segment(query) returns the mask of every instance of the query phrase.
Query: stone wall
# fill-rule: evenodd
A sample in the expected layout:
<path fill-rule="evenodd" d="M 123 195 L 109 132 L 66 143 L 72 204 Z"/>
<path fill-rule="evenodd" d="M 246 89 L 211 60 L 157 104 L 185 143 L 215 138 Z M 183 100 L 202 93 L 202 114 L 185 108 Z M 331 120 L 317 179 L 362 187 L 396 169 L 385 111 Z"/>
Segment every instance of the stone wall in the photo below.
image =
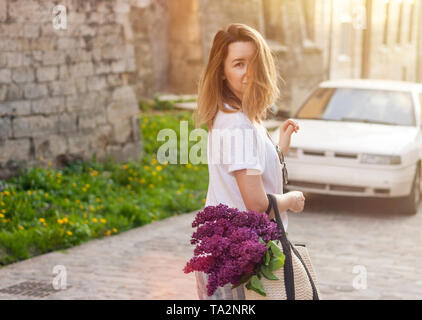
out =
<path fill-rule="evenodd" d="M 57 2 L 42 0 L 0 0 L 0 178 L 6 178 L 13 174 L 17 168 L 32 165 L 41 165 L 49 160 L 55 166 L 59 166 L 73 159 L 88 159 L 95 154 L 100 160 L 110 155 L 117 160 L 139 159 L 141 155 L 141 142 L 137 115 L 138 111 L 137 100 L 131 82 L 131 75 L 136 71 L 135 46 L 129 37 L 131 30 L 128 2 L 116 0 L 102 1 L 87 1 L 69 0 Z M 67 7 L 67 30 L 56 30 L 53 26 L 53 7 L 59 3 Z"/>

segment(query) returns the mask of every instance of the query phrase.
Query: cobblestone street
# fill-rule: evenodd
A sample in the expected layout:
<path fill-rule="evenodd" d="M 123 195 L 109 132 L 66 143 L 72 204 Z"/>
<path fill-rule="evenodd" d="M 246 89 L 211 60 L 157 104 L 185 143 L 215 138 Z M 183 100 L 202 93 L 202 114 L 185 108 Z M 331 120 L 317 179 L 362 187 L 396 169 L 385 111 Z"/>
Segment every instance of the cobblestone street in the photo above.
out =
<path fill-rule="evenodd" d="M 422 299 L 422 259 L 419 245 L 421 241 L 422 213 L 412 216 L 394 213 L 388 201 L 356 198 L 336 198 L 306 194 L 305 211 L 299 214 L 290 213 L 288 230 L 291 241 L 306 242 L 318 277 L 322 299 Z M 67 289 L 56 291 L 42 299 L 197 299 L 194 274 L 183 274 L 182 269 L 194 251 L 189 241 L 192 232 L 191 223 L 196 211 L 164 220 L 114 236 L 89 242 L 62 252 L 54 252 L 0 268 L 0 290 L 25 281 L 39 281 L 51 284 L 54 277 L 53 268 L 57 265 L 64 265 L 67 273 Z M 40 299 L 35 296 L 0 293 L 0 299 Z M 352 284 L 363 277 L 362 270 L 367 272 L 366 289 L 355 289 Z"/>

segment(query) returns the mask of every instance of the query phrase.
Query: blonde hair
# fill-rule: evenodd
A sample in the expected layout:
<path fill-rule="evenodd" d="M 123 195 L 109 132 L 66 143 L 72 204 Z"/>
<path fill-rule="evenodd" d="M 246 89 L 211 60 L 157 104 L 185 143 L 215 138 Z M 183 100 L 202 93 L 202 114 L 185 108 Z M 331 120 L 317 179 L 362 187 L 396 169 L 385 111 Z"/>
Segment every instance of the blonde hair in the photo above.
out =
<path fill-rule="evenodd" d="M 205 123 L 210 131 L 218 110 L 229 113 L 237 112 L 226 109 L 223 104 L 225 103 L 238 110 L 242 110 L 249 119 L 253 122 L 259 122 L 266 118 L 266 112 L 268 108 L 272 106 L 279 96 L 278 81 L 278 77 L 271 51 L 265 40 L 258 31 L 244 24 L 234 23 L 218 31 L 214 37 L 207 64 L 201 75 L 198 88 L 198 106 L 193 115 L 196 127 L 199 127 Z M 224 62 L 228 54 L 228 48 L 230 44 L 236 42 L 254 42 L 256 50 L 247 71 L 248 79 L 248 83 L 243 96 L 242 101 L 230 90 L 226 83 L 222 78 L 224 74 Z"/>

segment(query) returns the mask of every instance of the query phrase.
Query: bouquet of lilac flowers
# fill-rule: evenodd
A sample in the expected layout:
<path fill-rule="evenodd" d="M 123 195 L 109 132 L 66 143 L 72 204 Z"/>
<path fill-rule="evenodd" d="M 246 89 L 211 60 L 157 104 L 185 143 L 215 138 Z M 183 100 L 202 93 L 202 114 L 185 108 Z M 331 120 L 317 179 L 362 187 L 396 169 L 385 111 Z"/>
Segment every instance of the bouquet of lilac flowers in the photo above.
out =
<path fill-rule="evenodd" d="M 266 294 L 260 280 L 262 276 L 272 280 L 279 280 L 272 272 L 283 266 L 285 257 L 278 241 L 272 241 L 280 239 L 280 232 L 277 228 L 277 224 L 271 221 L 266 213 L 259 213 L 252 211 L 240 211 L 222 204 L 216 206 L 208 206 L 198 212 L 192 224 L 197 230 L 192 234 L 191 244 L 196 245 L 194 256 L 187 264 L 184 269 L 185 273 L 196 271 L 201 271 L 208 274 L 207 294 L 211 296 L 219 286 L 223 286 L 229 283 L 233 284 L 232 289 L 247 282 L 246 288 L 265 296 Z"/>

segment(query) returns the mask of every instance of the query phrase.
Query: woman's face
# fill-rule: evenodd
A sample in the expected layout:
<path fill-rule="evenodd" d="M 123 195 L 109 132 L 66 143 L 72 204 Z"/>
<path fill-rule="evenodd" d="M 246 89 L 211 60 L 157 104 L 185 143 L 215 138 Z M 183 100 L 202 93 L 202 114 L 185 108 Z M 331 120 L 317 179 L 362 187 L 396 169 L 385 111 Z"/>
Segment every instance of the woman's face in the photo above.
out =
<path fill-rule="evenodd" d="M 228 47 L 228 54 L 224 62 L 224 74 L 223 78 L 226 82 L 228 86 L 237 97 L 242 101 L 243 94 L 246 88 L 247 82 L 247 73 L 248 67 L 253 56 L 255 52 L 255 46 L 253 42 L 247 41 L 249 42 L 237 42 L 231 43 Z"/>

